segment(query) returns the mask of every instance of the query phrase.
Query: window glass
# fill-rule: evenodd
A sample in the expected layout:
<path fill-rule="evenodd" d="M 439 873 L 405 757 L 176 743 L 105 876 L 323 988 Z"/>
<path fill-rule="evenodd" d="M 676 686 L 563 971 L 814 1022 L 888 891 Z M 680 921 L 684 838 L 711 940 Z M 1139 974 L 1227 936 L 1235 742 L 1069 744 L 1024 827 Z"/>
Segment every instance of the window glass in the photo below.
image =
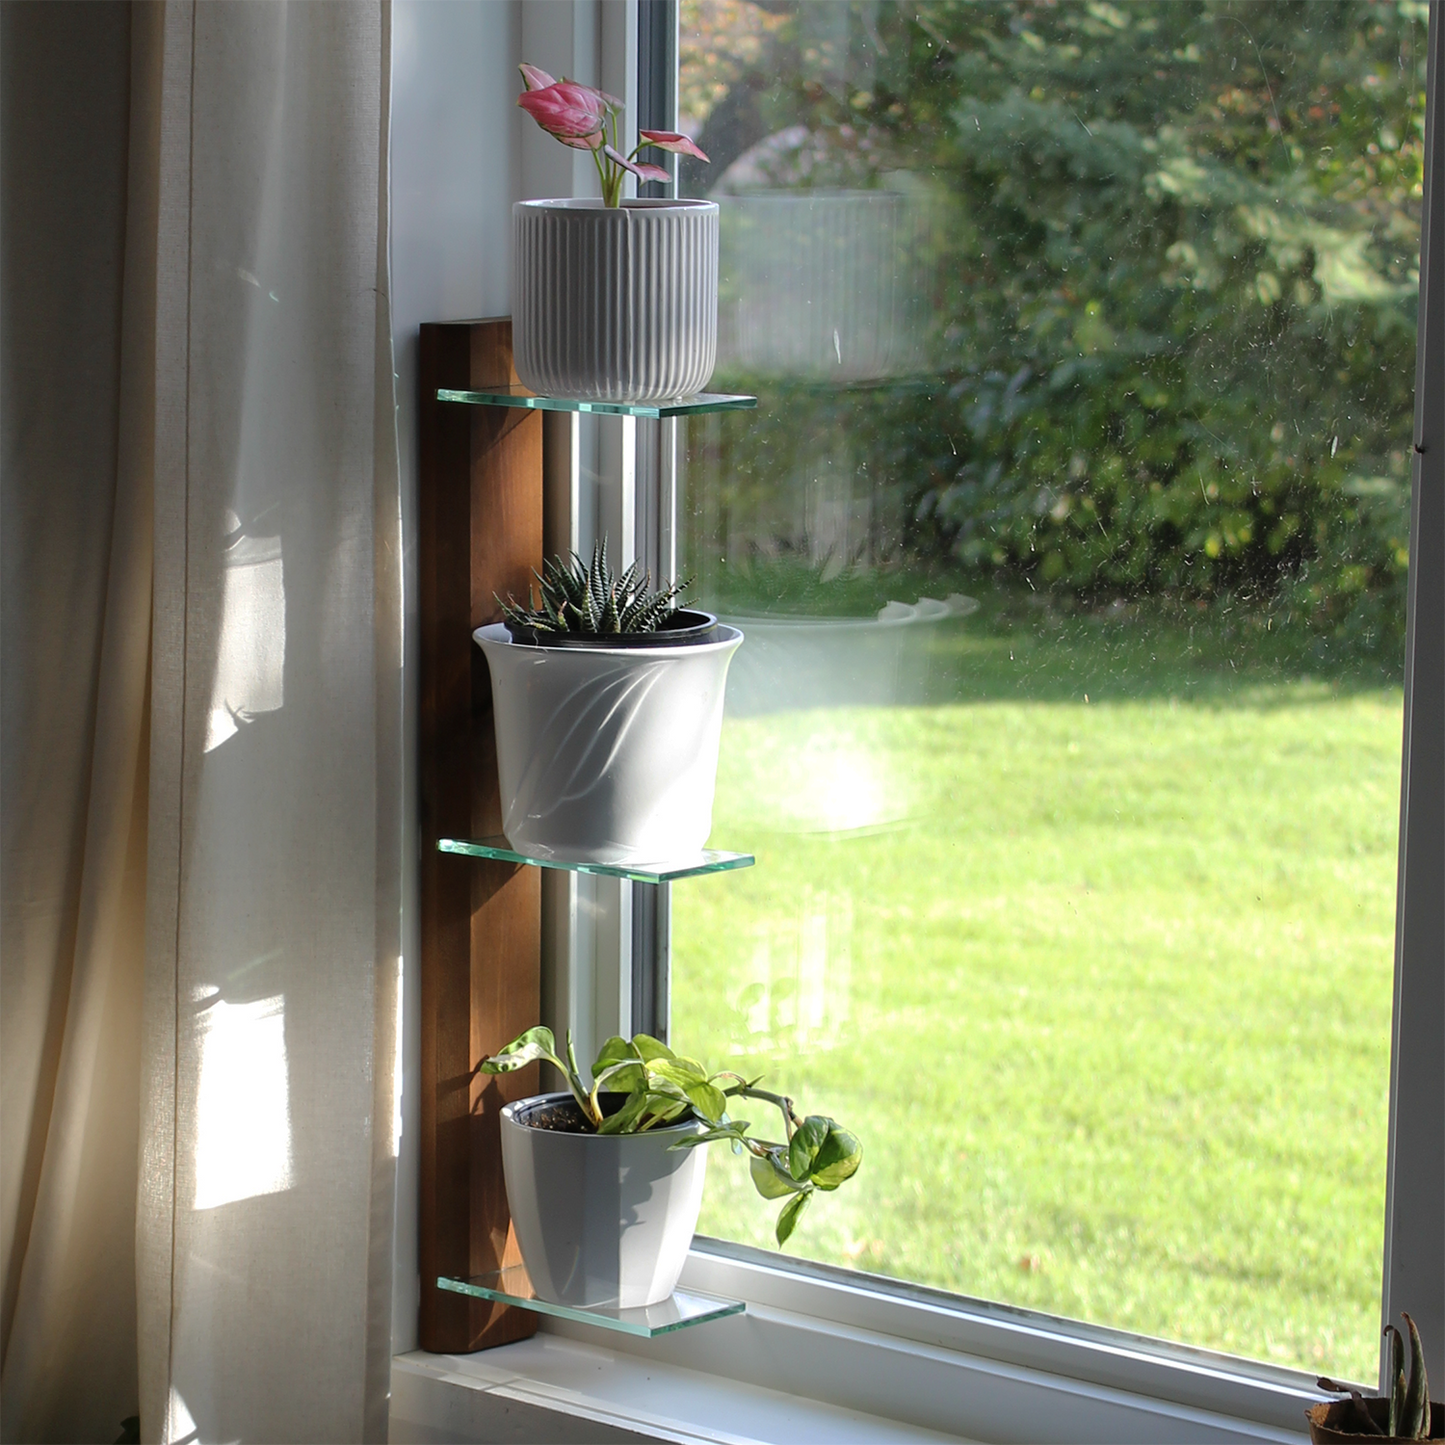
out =
<path fill-rule="evenodd" d="M 857 1130 L 866 1149 L 858 1179 L 809 1208 L 787 1250 L 817 1260 L 1303 1368 L 1372 1380 L 1379 1329 L 1423 121 L 1425 6 L 1405 3 L 873 3 L 682 0 L 680 123 L 712 160 L 682 162 L 680 188 L 722 205 L 719 388 L 757 391 L 759 411 L 687 422 L 681 498 L 692 595 L 745 630 L 730 679 L 712 844 L 756 851 L 757 869 L 673 890 L 673 1040 L 717 1064 L 729 1060 Z M 753 1195 L 744 1161 L 714 1150 L 702 1230 L 766 1246 L 776 1211 Z"/>

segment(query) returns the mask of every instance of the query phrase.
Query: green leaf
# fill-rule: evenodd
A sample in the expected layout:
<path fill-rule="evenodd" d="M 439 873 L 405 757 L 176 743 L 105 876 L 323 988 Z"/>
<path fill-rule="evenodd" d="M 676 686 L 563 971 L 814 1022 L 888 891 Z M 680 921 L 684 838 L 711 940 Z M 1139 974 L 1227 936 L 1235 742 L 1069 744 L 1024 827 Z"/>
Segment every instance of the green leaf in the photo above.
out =
<path fill-rule="evenodd" d="M 1392 1325 L 1387 1325 L 1384 1332 L 1388 1339 L 1390 1350 L 1390 1363 L 1387 1376 L 1389 1395 L 1387 1434 L 1393 1437 L 1401 1433 L 1400 1427 L 1407 1391 L 1404 1367 L 1405 1351 L 1402 1337 L 1398 1329 Z"/>
<path fill-rule="evenodd" d="M 651 1061 L 648 1065 L 648 1073 L 652 1078 L 664 1080 L 679 1088 L 685 1088 L 696 1082 L 706 1082 L 706 1072 L 689 1060 L 673 1059 Z"/>
<path fill-rule="evenodd" d="M 593 1094 L 604 1091 L 630 1093 L 646 1085 L 646 1073 L 642 1065 L 635 1060 L 622 1060 L 603 1068 L 595 1074 Z"/>
<path fill-rule="evenodd" d="M 665 1125 L 675 1121 L 691 1109 L 691 1105 L 685 1096 L 676 1097 L 654 1091 L 648 1094 L 648 1110 L 652 1118 L 642 1127 L 651 1127 L 655 1124 Z"/>
<path fill-rule="evenodd" d="M 772 1154 L 765 1156 L 751 1155 L 749 1162 L 750 1174 L 755 1187 L 762 1197 L 770 1199 L 798 1193 L 803 1189 L 777 1161 Z"/>
<path fill-rule="evenodd" d="M 799 1193 L 784 1206 L 776 1223 L 775 1234 L 778 1246 L 784 1245 L 793 1232 L 801 1215 L 811 1196 L 811 1191 Z"/>
<path fill-rule="evenodd" d="M 688 1102 L 683 1086 L 650 1069 L 647 1074 L 647 1086 L 653 1094 L 684 1104 Z"/>
<path fill-rule="evenodd" d="M 855 1136 L 829 1119 L 829 1132 L 813 1159 L 809 1173 L 810 1180 L 821 1189 L 834 1190 L 853 1175 L 862 1163 L 862 1145 Z"/>
<path fill-rule="evenodd" d="M 1408 1386 L 1403 1405 L 1400 1432 L 1408 1438 L 1420 1440 L 1429 1439 L 1431 1411 L 1424 1353 L 1418 1330 L 1411 1316 L 1402 1312 L 1409 1331 L 1410 1347 L 1410 1373 Z"/>
<path fill-rule="evenodd" d="M 605 537 L 600 544 L 594 544 L 593 562 L 587 580 L 587 610 L 591 625 L 589 630 L 595 632 L 600 630 L 599 624 L 606 602 L 605 578 L 608 572 Z"/>
<path fill-rule="evenodd" d="M 631 1042 L 619 1036 L 611 1036 L 602 1046 L 593 1065 L 594 1079 L 599 1071 L 611 1064 L 624 1060 L 637 1060 L 642 1057 Z"/>
<path fill-rule="evenodd" d="M 486 1074 L 503 1074 L 513 1072 L 531 1063 L 544 1060 L 552 1062 L 565 1071 L 565 1067 L 556 1056 L 554 1035 L 545 1027 L 539 1026 L 528 1030 L 513 1040 L 495 1055 L 485 1059 L 478 1065 L 479 1072 Z"/>
<path fill-rule="evenodd" d="M 726 1100 L 722 1092 L 710 1083 L 703 1080 L 697 1080 L 684 1085 L 684 1091 L 698 1113 L 710 1123 L 716 1124 L 726 1112 Z"/>
<path fill-rule="evenodd" d="M 789 1144 L 789 1167 L 794 1179 L 800 1181 L 806 1180 L 810 1172 L 814 1159 L 828 1134 L 832 1121 L 823 1116 L 808 1116 L 795 1132 Z"/>
<path fill-rule="evenodd" d="M 672 1144 L 669 1148 L 675 1150 L 692 1148 L 723 1140 L 738 1142 L 745 1141 L 745 1131 L 749 1127 L 746 1121 L 739 1123 L 726 1123 L 697 1134 L 688 1136 Z"/>
<path fill-rule="evenodd" d="M 670 1060 L 676 1057 L 673 1052 L 666 1044 L 644 1033 L 637 1033 L 632 1041 L 642 1059 L 650 1061 L 658 1059 Z"/>
<path fill-rule="evenodd" d="M 597 1131 L 602 1135 L 622 1134 L 635 1132 L 640 1121 L 647 1110 L 649 1097 L 645 1090 L 639 1088 L 632 1093 L 620 1109 L 603 1120 Z"/>

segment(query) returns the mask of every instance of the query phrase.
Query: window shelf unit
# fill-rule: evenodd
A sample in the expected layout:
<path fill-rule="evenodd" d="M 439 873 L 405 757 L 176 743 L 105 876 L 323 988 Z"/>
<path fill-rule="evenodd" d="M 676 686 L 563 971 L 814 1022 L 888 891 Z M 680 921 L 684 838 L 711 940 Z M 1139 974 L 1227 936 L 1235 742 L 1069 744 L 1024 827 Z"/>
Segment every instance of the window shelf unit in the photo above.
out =
<path fill-rule="evenodd" d="M 758 405 L 756 396 L 739 394 L 703 393 L 652 402 L 630 403 L 580 400 L 536 395 L 518 385 L 481 390 L 438 388 L 435 398 L 440 402 L 532 410 L 625 416 L 648 419 L 665 419 L 726 411 L 752 409 Z"/>
<path fill-rule="evenodd" d="M 662 862 L 643 862 L 620 864 L 581 862 L 540 857 L 513 849 L 502 835 L 478 839 L 439 838 L 436 848 L 443 853 L 490 859 L 514 864 L 657 884 L 750 867 L 756 863 L 752 854 L 704 850 L 690 857 Z"/>
<path fill-rule="evenodd" d="M 421 1062 L 418 1229 L 420 1275 L 419 1346 L 426 1351 L 460 1355 L 533 1335 L 541 1314 L 560 1312 L 533 1299 L 511 1225 L 502 1173 L 499 1116 L 502 1106 L 540 1091 L 537 1065 L 506 1075 L 480 1075 L 477 1063 L 541 1019 L 542 871 L 554 867 L 654 884 L 751 866 L 750 854 L 703 852 L 686 859 L 624 865 L 570 864 L 517 852 L 503 838 L 489 671 L 471 633 L 499 619 L 498 596 L 523 595 L 543 562 L 548 479 L 557 471 L 556 426 L 544 427 L 544 413 L 595 413 L 655 419 L 755 408 L 755 397 L 707 393 L 646 404 L 595 403 L 536 396 L 521 386 L 512 364 L 510 319 L 422 325 L 418 353 L 418 463 L 419 693 L 418 724 Z M 592 1322 L 633 1334 L 660 1334 L 741 1311 L 742 1305 L 687 1294 L 637 1320 L 637 1311 L 586 1312 Z"/>
<path fill-rule="evenodd" d="M 578 1306 L 558 1304 L 538 1299 L 524 1265 L 518 1265 L 472 1278 L 439 1277 L 436 1282 L 438 1289 L 639 1337 L 651 1338 L 744 1313 L 746 1304 L 679 1289 L 658 1305 L 623 1309 L 609 1304 Z"/>

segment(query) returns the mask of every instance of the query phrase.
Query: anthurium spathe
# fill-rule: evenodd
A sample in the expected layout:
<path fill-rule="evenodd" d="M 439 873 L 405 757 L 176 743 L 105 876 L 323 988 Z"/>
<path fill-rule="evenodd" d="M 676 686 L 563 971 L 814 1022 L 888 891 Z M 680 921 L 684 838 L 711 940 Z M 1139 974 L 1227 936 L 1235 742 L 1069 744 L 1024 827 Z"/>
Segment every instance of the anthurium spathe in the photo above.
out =
<path fill-rule="evenodd" d="M 528 91 L 541 89 L 555 84 L 554 78 L 539 68 L 523 62 L 519 67 Z"/>
<path fill-rule="evenodd" d="M 646 144 L 674 153 L 688 155 L 706 162 L 710 158 L 688 137 L 679 133 L 654 130 L 639 130 L 639 149 Z"/>
<path fill-rule="evenodd" d="M 616 209 L 620 204 L 624 175 L 630 172 L 641 181 L 671 179 L 663 167 L 636 159 L 639 152 L 649 146 L 706 160 L 706 155 L 687 137 L 675 132 L 641 131 L 638 144 L 625 156 L 618 148 L 618 121 L 623 109 L 622 102 L 598 89 L 564 79 L 559 82 L 538 67 L 524 63 L 519 67 L 526 87 L 517 102 L 549 134 L 569 147 L 590 150 L 597 166 L 604 205 Z"/>
<path fill-rule="evenodd" d="M 568 146 L 596 150 L 603 144 L 604 128 L 610 111 L 600 93 L 588 87 L 562 81 L 524 92 L 517 103 L 531 115 L 544 130 Z"/>

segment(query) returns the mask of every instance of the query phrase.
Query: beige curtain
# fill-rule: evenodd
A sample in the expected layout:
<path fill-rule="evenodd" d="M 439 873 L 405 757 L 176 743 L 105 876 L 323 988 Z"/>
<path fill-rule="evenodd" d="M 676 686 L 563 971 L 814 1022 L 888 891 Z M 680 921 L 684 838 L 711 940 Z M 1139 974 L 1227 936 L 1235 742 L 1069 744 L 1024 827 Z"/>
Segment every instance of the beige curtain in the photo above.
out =
<path fill-rule="evenodd" d="M 5 6 L 0 10 L 3 308 L 0 342 L 3 682 L 0 806 L 3 936 L 0 940 L 0 1202 L 4 1274 L 0 1419 L 7 1439 L 113 1440 L 137 1401 L 135 1228 L 146 831 L 146 673 L 150 628 L 151 511 L 142 334 L 127 267 L 130 34 L 123 6 Z"/>
<path fill-rule="evenodd" d="M 4 4 L 3 675 L 3 1219 L 3 1433 L 7 1440 L 113 1440 L 139 1401 L 144 1439 L 313 1441 L 385 1438 L 399 958 L 400 560 L 386 253 L 389 14 L 384 4 L 171 4 Z"/>

